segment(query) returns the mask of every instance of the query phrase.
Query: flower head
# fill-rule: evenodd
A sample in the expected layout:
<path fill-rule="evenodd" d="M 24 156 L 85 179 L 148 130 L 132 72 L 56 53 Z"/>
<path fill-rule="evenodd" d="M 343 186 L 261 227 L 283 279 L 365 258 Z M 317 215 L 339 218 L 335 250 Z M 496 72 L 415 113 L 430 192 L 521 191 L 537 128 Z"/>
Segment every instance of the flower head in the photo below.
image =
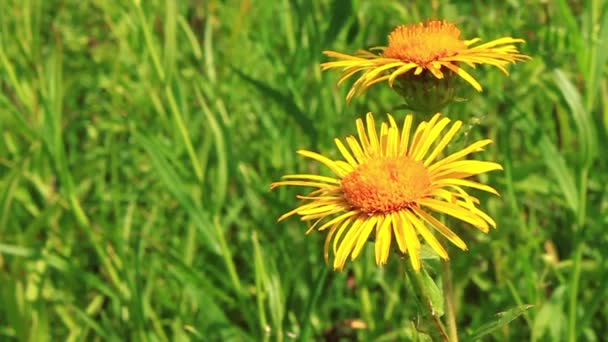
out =
<path fill-rule="evenodd" d="M 347 96 L 348 102 L 354 96 L 362 93 L 374 84 L 387 80 L 391 88 L 395 82 L 414 82 L 417 76 L 428 74 L 432 75 L 431 80 L 445 80 L 456 74 L 469 83 L 479 92 L 483 89 L 474 77 L 462 68 L 460 64 L 465 64 L 473 68 L 478 64 L 487 64 L 495 66 L 508 75 L 505 65 L 528 59 L 526 55 L 520 54 L 514 44 L 525 42 L 521 39 L 506 37 L 500 38 L 481 45 L 473 46 L 481 39 L 461 40 L 460 31 L 454 24 L 446 21 L 430 20 L 426 24 L 422 23 L 399 26 L 390 33 L 388 46 L 370 49 L 379 53 L 363 50 L 358 51 L 354 56 L 326 50 L 324 54 L 337 60 L 320 64 L 323 70 L 338 68 L 342 69 L 343 75 L 337 84 L 340 84 L 358 72 L 363 72 L 359 78 L 352 87 Z M 401 84 L 401 93 L 407 97 L 407 93 L 403 94 L 403 84 Z"/>
<path fill-rule="evenodd" d="M 355 260 L 370 237 L 375 236 L 375 258 L 378 265 L 387 263 L 393 240 L 401 253 L 408 253 L 413 269 L 420 270 L 420 236 L 442 259 L 448 259 L 448 253 L 432 232 L 437 232 L 465 251 L 467 247 L 464 241 L 430 212 L 446 214 L 486 232 L 496 223 L 476 206 L 480 201 L 465 191 L 465 186 L 497 194 L 493 188 L 467 178 L 490 171 L 503 169 L 498 163 L 463 159 L 469 154 L 480 151 L 492 141 L 480 140 L 441 159 L 439 157 L 462 126 L 462 121 L 455 121 L 445 133 L 451 120 L 438 114 L 418 125 L 411 136 L 413 116 L 408 114 L 400 131 L 393 117 L 388 114 L 388 122 L 383 122 L 377 133 L 373 115 L 368 113 L 365 125 L 360 118 L 356 122 L 358 137 L 350 136 L 345 139 L 346 145 L 338 139 L 334 140 L 344 160 L 334 160 L 312 151 L 300 150 L 298 154 L 319 162 L 329 168 L 336 176 L 330 177 L 312 174 L 296 174 L 284 176 L 282 180 L 272 184 L 272 188 L 280 186 L 300 186 L 317 188 L 306 195 L 298 196 L 304 203 L 280 217 L 279 221 L 294 215 L 300 216 L 301 220 L 314 222 L 308 232 L 316 228 L 320 231 L 328 230 L 324 251 L 327 260 L 330 245 L 333 240 L 333 267 L 338 270 L 342 269 L 348 257 Z"/>

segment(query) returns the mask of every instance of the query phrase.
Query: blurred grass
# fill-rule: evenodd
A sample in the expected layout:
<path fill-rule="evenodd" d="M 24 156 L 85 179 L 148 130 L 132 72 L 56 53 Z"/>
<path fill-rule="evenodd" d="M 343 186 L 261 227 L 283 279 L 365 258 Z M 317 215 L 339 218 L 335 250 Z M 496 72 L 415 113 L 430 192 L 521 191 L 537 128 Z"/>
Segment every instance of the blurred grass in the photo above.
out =
<path fill-rule="evenodd" d="M 418 7 L 398 1 L 183 1 L 139 1 L 5 0 L 0 7 L 0 340 L 16 341 L 77 340 L 273 340 L 351 338 L 366 340 L 424 339 L 430 327 L 421 324 L 398 258 L 379 270 L 369 250 L 342 273 L 329 272 L 322 255 L 322 234 L 304 235 L 306 227 L 295 219 L 277 225 L 276 218 L 295 204 L 295 190 L 283 189 L 269 193 L 269 183 L 284 174 L 312 168 L 293 153 L 301 147 L 335 154 L 333 139 L 354 132 L 354 119 L 369 111 L 401 115 L 398 97 L 385 87 L 375 87 L 348 106 L 344 103 L 347 87 L 336 87 L 337 74 L 319 72 L 323 50 L 351 51 L 385 43 L 387 33 L 398 24 L 438 17 L 452 20 L 462 28 L 463 36 L 490 39 L 510 35 L 527 39 L 521 49 L 534 60 L 510 67 L 510 77 L 485 67 L 474 71 L 486 90 L 480 96 L 463 87 L 465 102 L 452 104 L 445 112 L 466 122 L 470 138 L 490 137 L 496 141 L 481 157 L 502 162 L 506 170 L 483 179 L 498 188 L 503 197 L 481 197 L 500 227 L 486 236 L 466 229 L 459 231 L 470 244 L 468 253 L 452 252 L 453 285 L 458 327 L 463 338 L 487 326 L 495 314 L 526 303 L 534 306 L 520 318 L 492 333 L 495 340 L 600 340 L 607 321 L 608 165 L 601 152 L 608 142 L 608 84 L 605 77 L 608 54 L 608 4 L 604 1 L 464 1 L 421 3 Z"/>

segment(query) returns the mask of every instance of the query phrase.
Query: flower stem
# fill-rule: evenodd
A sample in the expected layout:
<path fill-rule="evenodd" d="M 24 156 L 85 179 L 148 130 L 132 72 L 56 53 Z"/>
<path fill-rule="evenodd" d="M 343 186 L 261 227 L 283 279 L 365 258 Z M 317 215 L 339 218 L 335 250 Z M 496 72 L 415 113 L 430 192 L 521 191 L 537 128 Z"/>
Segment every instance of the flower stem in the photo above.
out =
<path fill-rule="evenodd" d="M 458 335 L 455 314 L 454 303 L 454 299 L 452 279 L 452 275 L 449 260 L 442 263 L 443 271 L 443 282 L 444 294 L 446 298 L 446 315 L 450 342 L 458 342 Z"/>
<path fill-rule="evenodd" d="M 428 312 L 432 318 L 434 323 L 437 327 L 442 340 L 447 342 L 452 341 L 449 336 L 444 325 L 436 311 L 433 305 L 431 297 L 429 292 L 423 281 L 421 273 L 414 270 L 407 260 L 406 263 L 406 272 L 408 277 L 417 296 L 424 307 L 428 309 Z"/>

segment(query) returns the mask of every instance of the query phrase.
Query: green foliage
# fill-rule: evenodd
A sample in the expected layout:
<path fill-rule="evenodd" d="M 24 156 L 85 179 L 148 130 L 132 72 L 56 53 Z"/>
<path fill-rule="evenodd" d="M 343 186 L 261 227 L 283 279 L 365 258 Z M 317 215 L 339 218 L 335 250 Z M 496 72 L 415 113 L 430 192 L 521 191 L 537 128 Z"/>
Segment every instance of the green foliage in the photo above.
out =
<path fill-rule="evenodd" d="M 385 86 L 376 86 L 349 105 L 344 102 L 349 83 L 336 87 L 337 73 L 320 71 L 323 49 L 349 52 L 386 43 L 386 36 L 395 25 L 442 17 L 458 23 L 465 38 L 480 37 L 485 41 L 504 36 L 522 37 L 528 42 L 520 48 L 534 60 L 509 67 L 510 77 L 490 67 L 471 71 L 485 88 L 480 95 L 463 86 L 460 96 L 469 100 L 449 105 L 445 114 L 465 121 L 467 139 L 490 137 L 496 142 L 477 157 L 501 162 L 506 170 L 481 179 L 498 188 L 501 198 L 479 194 L 483 206 L 499 225 L 487 235 L 464 227 L 456 227 L 470 247 L 467 253 L 450 247 L 452 278 L 451 298 L 461 338 L 489 336 L 497 340 L 600 340 L 608 317 L 607 263 L 608 257 L 608 164 L 601 153 L 608 143 L 608 3 L 604 1 L 474 1 L 430 2 L 321 0 L 317 1 L 148 1 L 0 0 L 0 285 L 0 340 L 30 341 L 81 340 L 292 340 L 337 339 L 429 341 L 436 327 L 424 322 L 406 277 L 405 263 L 393 254 L 385 268 L 376 267 L 371 246 L 342 273 L 333 273 L 322 257 L 323 234 L 305 235 L 306 225 L 294 218 L 277 224 L 276 218 L 297 204 L 296 189 L 269 190 L 269 184 L 284 174 L 318 170 L 294 153 L 299 147 L 337 155 L 332 139 L 354 133 L 354 120 L 369 111 L 404 116 L 399 96 Z M 429 258 L 423 282 L 441 281 L 439 263 Z M 441 286 L 432 289 L 435 302 Z"/>

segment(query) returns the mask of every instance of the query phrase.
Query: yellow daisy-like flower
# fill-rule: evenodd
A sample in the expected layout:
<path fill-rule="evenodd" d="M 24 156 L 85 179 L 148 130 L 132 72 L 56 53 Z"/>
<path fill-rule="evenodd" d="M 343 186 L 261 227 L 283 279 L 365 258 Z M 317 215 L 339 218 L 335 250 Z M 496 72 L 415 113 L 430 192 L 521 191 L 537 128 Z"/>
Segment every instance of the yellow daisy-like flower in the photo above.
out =
<path fill-rule="evenodd" d="M 430 20 L 426 24 L 422 23 L 399 26 L 390 33 L 388 46 L 372 48 L 371 51 L 379 51 L 379 54 L 364 50 L 358 51 L 355 56 L 331 51 L 324 51 L 324 54 L 338 60 L 320 64 L 323 70 L 338 68 L 342 69 L 343 75 L 337 84 L 340 84 L 358 72 L 364 72 L 351 88 L 347 96 L 348 102 L 354 96 L 362 93 L 374 84 L 387 80 L 390 86 L 403 75 L 409 75 L 418 76 L 427 71 L 437 79 L 444 79 L 447 74 L 456 74 L 473 86 L 477 91 L 481 91 L 482 87 L 477 80 L 461 67 L 462 63 L 474 68 L 478 64 L 487 64 L 495 66 L 508 75 L 505 65 L 528 59 L 526 55 L 520 54 L 513 43 L 524 43 L 523 39 L 508 37 L 500 38 L 481 45 L 473 46 L 481 39 L 461 40 L 460 35 L 460 30 L 453 24 L 447 21 Z"/>
<path fill-rule="evenodd" d="M 367 113 L 366 126 L 360 118 L 356 122 L 358 139 L 351 135 L 345 139 L 346 145 L 338 139 L 334 141 L 345 160 L 333 160 L 320 154 L 306 150 L 297 151 L 300 155 L 317 161 L 328 167 L 336 176 L 330 177 L 312 174 L 296 174 L 283 176 L 283 180 L 273 183 L 270 187 L 287 186 L 300 186 L 317 188 L 306 195 L 298 196 L 304 203 L 280 217 L 279 221 L 294 215 L 299 215 L 303 221 L 314 221 L 308 233 L 318 227 L 319 231 L 329 230 L 325 242 L 324 253 L 327 261 L 330 243 L 333 239 L 334 268 L 341 271 L 349 255 L 352 261 L 358 256 L 371 235 L 375 233 L 375 259 L 378 266 L 386 264 L 393 239 L 400 252 L 409 254 L 413 269 L 420 270 L 420 236 L 442 259 L 449 259 L 446 250 L 434 235 L 433 231 L 437 231 L 462 250 L 468 249 L 465 242 L 449 228 L 428 212 L 444 213 L 486 232 L 496 224 L 493 220 L 476 206 L 480 201 L 467 193 L 463 186 L 498 194 L 494 188 L 466 178 L 494 170 L 502 170 L 501 165 L 491 162 L 463 159 L 468 155 L 482 150 L 492 140 L 480 140 L 442 159 L 438 158 L 462 126 L 462 121 L 455 121 L 448 130 L 444 132 L 451 120 L 438 113 L 431 120 L 422 122 L 411 136 L 413 116 L 408 114 L 400 131 L 393 117 L 389 113 L 387 122 L 383 122 L 378 133 L 372 113 Z"/>

